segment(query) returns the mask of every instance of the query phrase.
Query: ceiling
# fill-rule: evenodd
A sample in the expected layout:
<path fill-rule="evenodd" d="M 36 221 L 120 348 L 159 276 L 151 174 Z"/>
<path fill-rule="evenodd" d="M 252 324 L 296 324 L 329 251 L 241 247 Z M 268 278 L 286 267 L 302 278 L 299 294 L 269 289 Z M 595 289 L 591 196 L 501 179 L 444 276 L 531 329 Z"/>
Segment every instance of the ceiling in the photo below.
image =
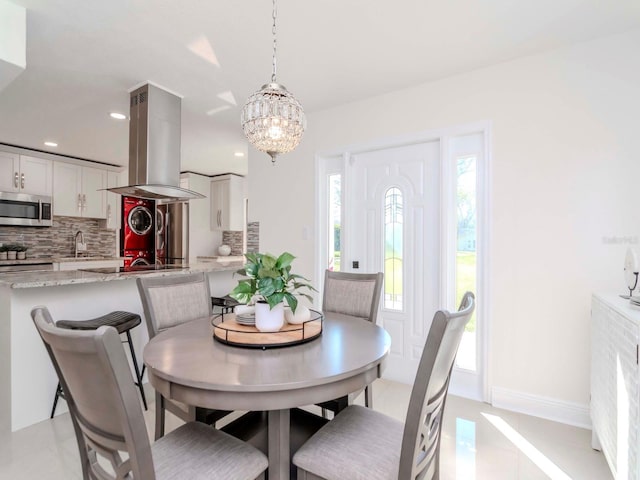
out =
<path fill-rule="evenodd" d="M 258 155 L 245 142 L 239 121 L 241 106 L 249 95 L 271 79 L 271 2 L 267 0 L 116 0 L 100 1 L 74 0 L 10 0 L 27 9 L 27 69 L 0 92 L 0 142 L 60 153 L 117 165 L 128 165 L 128 122 L 110 119 L 109 111 L 128 113 L 128 90 L 148 80 L 182 96 L 182 169 L 207 174 L 230 172 L 247 174 L 247 154 Z M 640 3 L 636 0 L 540 0 L 533 2 L 506 0 L 395 0 L 328 0 L 316 1 L 278 0 L 278 78 L 301 102 L 308 113 L 558 47 L 640 27 Z M 45 139 L 59 143 L 55 149 L 43 145 Z M 242 159 L 233 155 L 243 151 Z"/>

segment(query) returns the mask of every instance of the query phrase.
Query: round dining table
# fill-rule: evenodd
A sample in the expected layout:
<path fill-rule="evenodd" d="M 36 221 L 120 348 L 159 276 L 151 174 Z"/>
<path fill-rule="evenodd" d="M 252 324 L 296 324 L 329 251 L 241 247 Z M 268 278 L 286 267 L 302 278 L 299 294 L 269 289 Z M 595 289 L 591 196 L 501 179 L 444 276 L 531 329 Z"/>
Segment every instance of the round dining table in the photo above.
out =
<path fill-rule="evenodd" d="M 221 410 L 267 411 L 269 479 L 290 479 L 290 409 L 336 399 L 361 390 L 381 375 L 390 347 L 390 336 L 384 329 L 366 320 L 330 312 L 325 313 L 322 332 L 319 337 L 305 343 L 285 347 L 261 349 L 227 345 L 213 339 L 212 317 L 198 319 L 173 327 L 158 334 L 145 346 L 143 355 L 150 383 L 164 397 L 190 405 Z"/>

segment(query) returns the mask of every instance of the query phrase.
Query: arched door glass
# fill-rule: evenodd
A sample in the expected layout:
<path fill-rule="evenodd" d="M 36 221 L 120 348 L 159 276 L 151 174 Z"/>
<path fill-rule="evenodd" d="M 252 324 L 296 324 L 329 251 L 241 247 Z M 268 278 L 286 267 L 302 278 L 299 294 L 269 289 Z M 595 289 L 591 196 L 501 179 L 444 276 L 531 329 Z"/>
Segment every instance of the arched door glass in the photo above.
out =
<path fill-rule="evenodd" d="M 396 187 L 392 187 L 385 192 L 384 203 L 385 208 L 384 229 L 384 308 L 394 310 L 403 310 L 403 196 L 401 190 Z"/>

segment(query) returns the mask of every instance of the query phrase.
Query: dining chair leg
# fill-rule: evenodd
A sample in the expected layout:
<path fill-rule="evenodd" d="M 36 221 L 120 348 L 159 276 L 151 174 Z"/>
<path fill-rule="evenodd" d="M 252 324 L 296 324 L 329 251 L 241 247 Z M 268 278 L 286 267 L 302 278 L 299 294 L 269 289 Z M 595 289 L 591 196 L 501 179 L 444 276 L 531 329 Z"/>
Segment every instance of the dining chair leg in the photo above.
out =
<path fill-rule="evenodd" d="M 367 385 L 364 392 L 365 394 L 365 399 L 364 397 L 365 403 L 365 407 L 372 409 L 373 407 L 373 399 L 372 390 L 371 386 Z"/>
<path fill-rule="evenodd" d="M 157 440 L 163 436 L 164 436 L 165 414 L 164 397 L 160 393 L 156 392 L 155 395 L 155 406 L 156 410 L 155 415 L 155 440 Z"/>

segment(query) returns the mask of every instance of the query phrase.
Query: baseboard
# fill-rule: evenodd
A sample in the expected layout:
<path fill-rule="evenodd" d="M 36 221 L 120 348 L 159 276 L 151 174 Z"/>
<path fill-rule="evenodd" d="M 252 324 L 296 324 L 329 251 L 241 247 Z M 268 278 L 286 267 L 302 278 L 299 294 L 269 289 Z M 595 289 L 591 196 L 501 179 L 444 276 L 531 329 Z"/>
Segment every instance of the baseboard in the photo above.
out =
<path fill-rule="evenodd" d="M 492 387 L 492 393 L 491 404 L 496 407 L 558 422 L 582 428 L 591 429 L 590 409 L 588 405 L 569 402 L 547 397 L 539 396 L 497 387 Z"/>

